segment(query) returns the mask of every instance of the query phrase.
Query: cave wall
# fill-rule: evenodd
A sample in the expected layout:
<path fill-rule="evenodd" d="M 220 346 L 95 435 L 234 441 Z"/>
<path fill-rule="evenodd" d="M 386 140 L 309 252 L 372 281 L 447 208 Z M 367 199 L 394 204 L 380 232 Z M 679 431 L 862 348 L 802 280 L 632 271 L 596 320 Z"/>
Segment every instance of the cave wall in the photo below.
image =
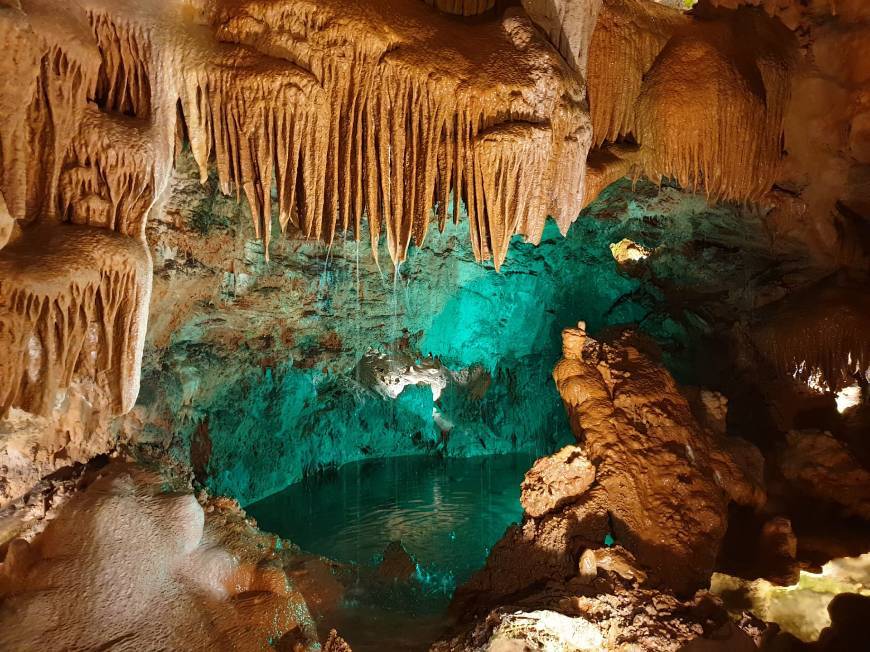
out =
<path fill-rule="evenodd" d="M 422 243 L 431 224 L 446 224 L 451 197 L 462 198 L 474 259 L 501 263 L 514 233 L 538 240 L 548 214 L 557 216 L 564 230 L 576 217 L 583 202 L 585 159 L 591 137 L 582 83 L 519 7 L 511 6 L 468 24 L 443 13 L 477 13 L 478 9 L 427 5 L 416 0 L 387 0 L 366 7 L 325 0 L 314 6 L 306 2 L 191 3 L 18 0 L 0 5 L 0 41 L 16 55 L 5 61 L 0 103 L 5 118 L 0 133 L 0 264 L 4 270 L 0 284 L 0 415 L 13 418 L 2 429 L 20 434 L 2 442 L 9 455 L 5 498 L 25 488 L 35 472 L 82 460 L 81 437 L 105 443 L 115 438 L 105 420 L 128 411 L 137 395 L 151 281 L 151 261 L 144 243 L 148 221 L 160 214 L 177 154 L 188 145 L 203 183 L 214 168 L 220 191 L 246 200 L 247 215 L 268 261 L 274 205 L 280 230 L 331 243 L 350 231 L 360 239 L 363 214 L 375 254 L 382 235 L 387 244 L 384 258 L 399 266 L 411 242 Z M 84 398 L 95 420 L 67 429 L 62 407 Z M 18 447 L 21 441 L 36 442 L 36 448 Z M 17 423 L 32 424 L 22 435 Z"/>

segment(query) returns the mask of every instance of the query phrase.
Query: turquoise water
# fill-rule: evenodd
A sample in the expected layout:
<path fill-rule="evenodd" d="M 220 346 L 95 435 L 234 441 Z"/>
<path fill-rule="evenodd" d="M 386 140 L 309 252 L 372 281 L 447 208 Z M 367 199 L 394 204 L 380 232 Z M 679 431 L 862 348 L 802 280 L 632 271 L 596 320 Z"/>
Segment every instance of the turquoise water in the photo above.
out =
<path fill-rule="evenodd" d="M 422 650 L 437 637 L 445 623 L 445 611 L 455 587 L 483 565 L 489 551 L 510 524 L 520 520 L 522 511 L 519 501 L 521 479 L 535 459 L 531 453 L 518 453 L 467 458 L 437 458 L 430 456 L 409 456 L 350 463 L 334 471 L 314 475 L 246 508 L 262 529 L 277 533 L 308 551 L 354 565 L 340 611 L 329 618 L 328 626 L 337 627 L 355 651 L 370 649 Z M 389 542 L 400 541 L 417 563 L 417 571 L 409 582 L 384 581 L 375 571 Z"/>

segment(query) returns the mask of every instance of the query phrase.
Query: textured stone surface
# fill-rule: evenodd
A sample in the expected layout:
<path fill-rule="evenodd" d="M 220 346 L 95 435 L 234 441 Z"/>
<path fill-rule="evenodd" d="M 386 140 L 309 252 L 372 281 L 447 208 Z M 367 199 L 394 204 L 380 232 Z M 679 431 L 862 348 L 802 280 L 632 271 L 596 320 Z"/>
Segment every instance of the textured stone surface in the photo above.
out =
<path fill-rule="evenodd" d="M 535 591 L 543 582 L 563 582 L 577 574 L 577 565 L 585 551 L 613 542 L 625 549 L 637 570 L 631 577 L 686 595 L 705 585 L 709 580 L 726 527 L 730 500 L 759 509 L 766 500 L 761 473 L 761 454 L 748 442 L 719 435 L 699 424 L 670 374 L 650 355 L 649 343 L 630 332 L 615 333 L 611 339 L 592 340 L 582 325 L 563 331 L 563 356 L 553 374 L 584 456 L 595 465 L 594 483 L 578 483 L 579 492 L 563 506 L 537 517 L 527 513 L 522 524 L 509 529 L 492 551 L 485 568 L 457 591 L 454 608 L 459 611 L 504 603 Z M 556 469 L 547 474 L 530 474 L 540 486 L 536 492 L 545 495 Z M 570 454 L 561 459 L 563 467 L 571 464 Z M 524 486 L 524 495 L 534 495 L 529 486 Z M 555 463 L 549 459 L 541 466 Z"/>
<path fill-rule="evenodd" d="M 223 647 L 241 650 L 259 650 L 289 632 L 296 632 L 304 650 L 316 648 L 317 635 L 301 595 L 293 589 L 273 549 L 274 539 L 258 533 L 228 501 L 208 502 L 204 508 L 191 493 L 167 493 L 161 477 L 132 466 L 118 464 L 107 467 L 88 489 L 72 498 L 31 544 L 21 539 L 12 542 L 0 570 L 0 645 L 5 649 L 59 649 L 108 646 L 129 650 L 158 649 L 212 650 Z"/>
<path fill-rule="evenodd" d="M 595 480 L 595 468 L 585 456 L 581 447 L 575 446 L 568 446 L 551 456 L 540 458 L 527 473 L 522 486 L 521 503 L 526 513 L 533 517 L 538 517 L 577 498 L 584 493 Z"/>

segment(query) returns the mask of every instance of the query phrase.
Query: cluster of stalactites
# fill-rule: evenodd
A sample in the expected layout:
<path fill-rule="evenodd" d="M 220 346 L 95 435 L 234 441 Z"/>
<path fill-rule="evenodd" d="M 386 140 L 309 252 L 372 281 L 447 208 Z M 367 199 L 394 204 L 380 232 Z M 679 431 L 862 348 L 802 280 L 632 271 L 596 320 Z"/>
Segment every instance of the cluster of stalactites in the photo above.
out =
<path fill-rule="evenodd" d="M 796 50 L 792 34 L 777 21 L 756 10 L 721 11 L 695 18 L 660 5 L 634 0 L 611 0 L 605 6 L 593 36 L 589 72 L 589 92 L 595 144 L 631 138 L 641 145 L 639 160 L 644 173 L 654 179 L 673 178 L 692 191 L 702 190 L 713 200 L 757 201 L 775 182 L 782 151 L 782 119 L 788 100 Z"/>
<path fill-rule="evenodd" d="M 650 176 L 675 178 L 682 186 L 696 191 L 702 188 L 712 200 L 728 199 L 746 202 L 759 200 L 775 182 L 782 153 L 783 115 L 789 98 L 793 63 L 792 35 L 785 27 L 757 10 L 742 10 L 726 14 L 719 20 L 699 20 L 671 39 L 645 76 L 637 106 L 637 139 L 642 145 L 645 172 Z"/>
<path fill-rule="evenodd" d="M 57 197 L 62 174 L 65 154 L 74 135 L 78 133 L 81 110 L 96 92 L 99 57 L 96 51 L 53 38 L 53 34 L 43 34 L 33 29 L 30 22 L 22 12 L 9 8 L 0 13 L 0 41 L 8 52 L 14 53 L 3 65 L 3 84 L 0 90 L 0 112 L 4 116 L 0 128 L 0 188 L 12 217 L 23 223 L 34 221 L 38 217 L 54 218 L 58 212 Z M 77 25 L 69 25 L 69 30 L 74 33 Z"/>
<path fill-rule="evenodd" d="M 496 0 L 425 0 L 426 3 L 448 13 L 459 15 L 470 16 L 477 15 L 489 10 L 495 5 Z"/>
<path fill-rule="evenodd" d="M 350 27 L 338 30 L 310 13 L 307 3 L 214 3 L 211 28 L 172 11 L 139 13 L 93 0 L 75 21 L 83 24 L 75 38 L 84 43 L 69 61 L 65 38 L 41 52 L 32 43 L 23 51 L 34 54 L 19 105 L 31 105 L 26 115 L 19 109 L 10 125 L 30 124 L 23 137 L 13 128 L 4 129 L 3 189 L 15 218 L 59 219 L 143 237 L 146 217 L 172 164 L 170 140 L 178 134 L 189 142 L 204 180 L 214 163 L 222 192 L 246 196 L 257 235 L 267 244 L 271 234 L 273 193 L 282 230 L 292 223 L 308 237 L 332 241 L 336 232 L 352 229 L 359 238 L 364 215 L 374 244 L 384 232 L 393 263 L 402 263 L 412 242 L 420 246 L 433 218 L 441 225 L 467 207 L 475 256 L 501 265 L 514 232 L 537 242 L 548 214 L 555 215 L 563 229 L 578 215 L 583 195 L 583 166 L 590 132 L 582 105 L 582 87 L 520 9 L 491 18 L 489 39 L 526 69 L 497 72 L 495 81 L 451 72 L 418 41 L 406 47 L 403 62 L 384 57 L 390 35 L 372 37 Z M 443 18 L 417 0 L 395 0 L 388 8 L 459 33 L 481 29 Z M 249 34 L 264 25 L 275 25 L 295 43 L 277 51 Z M 477 51 L 449 46 L 447 52 L 467 67 Z M 21 186 L 34 198 L 30 205 L 19 195 Z M 323 36 L 336 41 L 323 47 Z M 320 6 L 320 13 L 340 7 Z"/>
<path fill-rule="evenodd" d="M 279 183 L 279 211 L 282 227 L 290 220 L 307 235 L 331 242 L 337 231 L 352 229 L 360 238 L 362 216 L 366 215 L 374 252 L 383 232 L 393 264 L 402 263 L 411 244 L 421 245 L 434 218 L 441 227 L 449 217 L 458 220 L 463 203 L 467 210 L 473 251 L 479 260 L 492 258 L 498 268 L 505 258 L 510 237 L 517 233 L 537 242 L 549 213 L 566 229 L 582 207 L 584 165 L 590 133 L 582 104 L 582 88 L 552 48 L 537 34 L 530 20 L 520 10 L 510 10 L 497 22 L 500 47 L 515 48 L 510 56 L 525 56 L 524 64 L 538 68 L 527 80 L 506 74 L 504 84 L 463 78 L 442 69 L 440 61 L 415 43 L 404 48 L 373 37 L 362 38 L 352 27 L 336 28 L 326 17 L 333 5 L 323 4 L 315 16 L 304 3 L 263 3 L 252 0 L 242 4 L 220 3 L 211 20 L 220 40 L 280 56 L 311 72 L 324 96 L 308 96 L 304 109 L 312 113 L 301 126 L 311 125 L 299 157 L 310 168 L 295 176 L 304 200 L 293 205 L 284 204 Z M 268 196 L 263 192 L 264 202 L 251 201 L 253 215 L 268 238 Z M 261 179 L 269 180 L 268 157 L 251 168 Z M 444 20 L 421 4 L 413 5 L 427 11 L 426 20 Z M 265 126 L 251 124 L 251 134 L 262 134 Z M 472 29 L 450 21 L 449 30 Z M 409 11 L 400 1 L 392 3 L 398 10 Z M 542 83 L 550 91 L 536 95 Z M 191 132 L 189 111 L 182 107 Z M 253 180 L 264 192 L 269 186 Z M 491 90 L 475 91 L 488 83 Z M 193 149 L 202 166 L 204 158 Z"/>
<path fill-rule="evenodd" d="M 143 242 L 99 229 L 62 225 L 35 227 L 19 240 L 7 247 L 0 258 L 0 376 L 0 416 L 12 405 L 36 413 L 46 413 L 54 407 L 60 391 L 68 387 L 74 377 L 94 383 L 109 395 L 114 413 L 126 412 L 132 407 L 137 394 L 150 284 L 150 263 Z"/>
<path fill-rule="evenodd" d="M 257 235 L 269 246 L 274 203 L 282 232 L 291 223 L 305 236 L 331 242 L 337 232 L 351 230 L 360 238 L 365 215 L 374 249 L 383 233 L 394 265 L 403 262 L 411 244 L 421 245 L 433 219 L 441 226 L 467 208 L 475 257 L 502 265 L 511 235 L 518 233 L 537 242 L 548 214 L 555 217 L 564 231 L 582 207 L 584 164 L 591 131 L 583 106 L 581 85 L 520 9 L 510 9 L 481 26 L 470 26 L 439 14 L 417 0 L 390 0 L 387 7 L 362 8 L 348 15 L 348 26 L 327 19 L 340 3 L 311 6 L 304 2 L 215 2 L 197 22 L 184 15 L 141 20 L 100 0 L 90 0 L 87 17 L 101 56 L 92 72 L 91 96 L 112 120 L 102 119 L 100 111 L 78 110 L 79 127 L 65 152 L 55 205 L 63 220 L 143 235 L 145 217 L 172 162 L 166 136 L 188 142 L 205 181 L 210 166 L 216 166 L 221 192 L 246 197 Z M 501 48 L 524 68 L 478 74 L 470 63 L 480 54 L 468 46 L 446 46 L 447 56 L 459 56 L 464 72 L 454 72 L 430 52 L 416 28 L 408 35 L 354 28 L 353 22 L 382 11 L 376 18 L 388 24 L 393 12 L 451 32 L 446 40 L 488 28 L 488 48 Z"/>
<path fill-rule="evenodd" d="M 600 10 L 591 41 L 587 74 L 590 111 L 593 127 L 593 145 L 599 147 L 606 141 L 615 142 L 624 137 L 636 133 L 636 101 L 640 94 L 643 77 L 673 34 L 678 28 L 687 24 L 688 20 L 682 13 L 646 0 L 606 0 Z"/>

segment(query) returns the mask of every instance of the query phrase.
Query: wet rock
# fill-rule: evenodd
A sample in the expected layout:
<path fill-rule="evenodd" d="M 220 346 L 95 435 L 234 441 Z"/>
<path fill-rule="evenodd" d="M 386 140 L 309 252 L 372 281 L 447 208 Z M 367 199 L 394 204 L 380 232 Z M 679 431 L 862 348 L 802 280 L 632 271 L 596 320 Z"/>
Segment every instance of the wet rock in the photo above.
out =
<path fill-rule="evenodd" d="M 597 559 L 595 551 L 591 549 L 586 549 L 581 556 L 578 565 L 578 578 L 584 583 L 591 583 L 597 576 Z"/>
<path fill-rule="evenodd" d="M 599 548 L 594 551 L 597 567 L 603 570 L 614 573 L 627 580 L 635 581 L 639 584 L 645 583 L 647 576 L 643 570 L 639 568 L 637 563 L 632 554 L 620 546 L 608 548 Z"/>
<path fill-rule="evenodd" d="M 401 541 L 393 541 L 387 547 L 384 552 L 383 559 L 378 568 L 378 573 L 382 578 L 397 581 L 406 581 L 410 579 L 416 571 L 416 564 L 411 556 L 404 547 Z"/>
<path fill-rule="evenodd" d="M 581 587 L 586 593 L 547 586 L 506 606 L 494 609 L 478 620 L 470 630 L 450 640 L 437 643 L 431 649 L 435 652 L 466 652 L 470 650 L 534 650 L 543 649 L 604 651 L 647 650 L 659 652 L 676 652 L 691 641 L 702 639 L 713 647 L 700 646 L 701 650 L 711 649 L 727 652 L 751 648 L 727 647 L 732 641 L 747 642 L 741 627 L 731 629 L 728 614 L 718 599 L 703 591 L 683 601 L 669 593 L 635 587 L 627 589 L 614 584 L 610 593 L 596 592 L 588 587 Z"/>
<path fill-rule="evenodd" d="M 568 445 L 553 455 L 539 459 L 527 473 L 522 484 L 521 503 L 526 513 L 533 517 L 539 517 L 556 508 L 575 500 L 587 490 L 595 480 L 595 467 L 586 457 L 581 446 Z"/>
<path fill-rule="evenodd" d="M 650 249 L 629 239 L 625 238 L 617 243 L 610 244 L 610 250 L 614 259 L 620 267 L 627 266 L 629 267 L 638 262 L 647 258 L 652 252 Z"/>
<path fill-rule="evenodd" d="M 584 550 L 615 544 L 626 552 L 600 555 L 616 577 L 667 588 L 681 595 L 690 595 L 709 581 L 727 525 L 729 502 L 734 501 L 757 509 L 765 500 L 761 474 L 764 459 L 749 443 L 718 435 L 698 422 L 671 375 L 656 361 L 648 343 L 631 332 L 616 333 L 604 342 L 588 338 L 582 323 L 576 328 L 563 331 L 563 356 L 553 374 L 567 409 L 572 427 L 583 448 L 569 447 L 535 465 L 523 485 L 523 504 L 527 511 L 523 524 L 509 529 L 493 550 L 484 568 L 456 592 L 452 608 L 455 614 L 471 613 L 516 599 L 543 584 L 564 585 L 577 577 L 577 563 Z M 596 554 L 596 568 L 603 568 Z"/>
<path fill-rule="evenodd" d="M 794 583 L 798 579 L 797 548 L 798 543 L 790 520 L 780 515 L 767 520 L 762 527 L 759 547 L 761 567 L 766 571 L 766 576 L 773 581 L 784 585 Z"/>

